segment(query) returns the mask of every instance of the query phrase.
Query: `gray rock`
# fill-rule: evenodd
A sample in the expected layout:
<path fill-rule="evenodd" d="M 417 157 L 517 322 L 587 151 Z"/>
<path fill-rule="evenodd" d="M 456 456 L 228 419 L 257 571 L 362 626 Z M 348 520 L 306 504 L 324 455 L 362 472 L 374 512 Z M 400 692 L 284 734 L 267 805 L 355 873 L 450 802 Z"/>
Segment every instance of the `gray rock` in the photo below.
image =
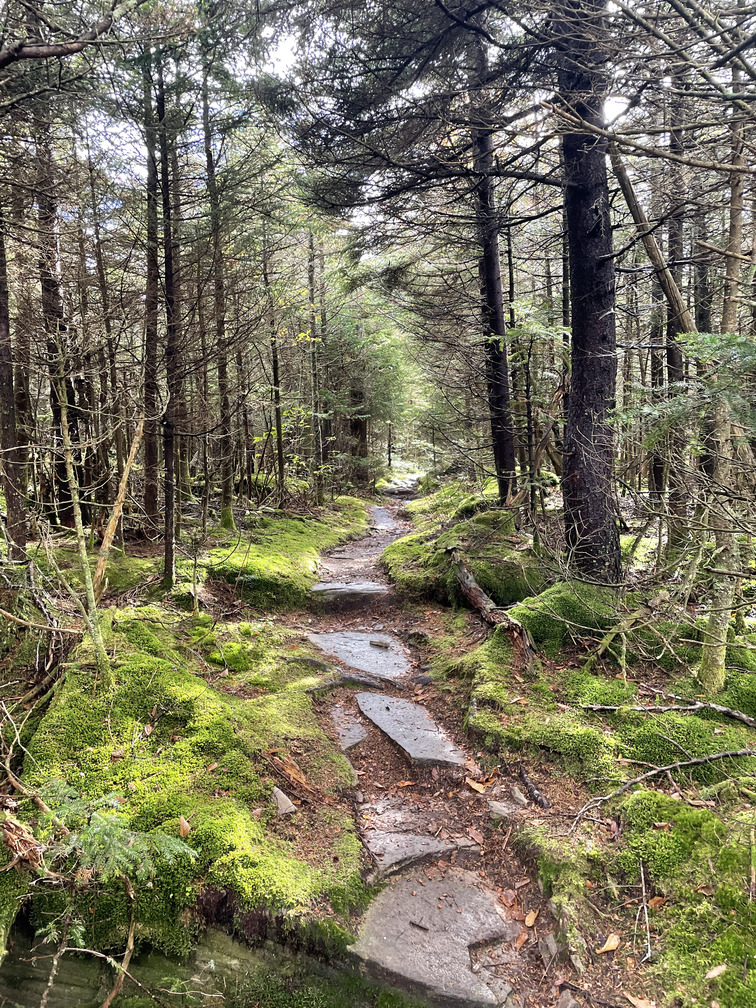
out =
<path fill-rule="evenodd" d="M 516 785 L 512 787 L 510 792 L 513 799 L 519 806 L 524 808 L 529 805 L 529 800 L 521 790 Z"/>
<path fill-rule="evenodd" d="M 396 638 L 383 634 L 344 631 L 331 633 L 308 633 L 308 639 L 327 655 L 338 659 L 352 668 L 369 674 L 376 678 L 387 680 L 393 680 L 409 671 L 410 665 L 403 646 Z M 376 647 L 370 641 L 379 641 L 387 647 Z"/>
<path fill-rule="evenodd" d="M 316 608 L 320 610 L 343 610 L 359 608 L 370 602 L 386 599 L 394 593 L 388 585 L 369 581 L 356 581 L 351 583 L 327 582 L 321 582 L 313 586 L 310 590 L 311 599 Z"/>
<path fill-rule="evenodd" d="M 341 750 L 347 752 L 368 737 L 368 732 L 357 716 L 345 709 L 342 704 L 338 704 L 331 710 L 331 715 L 339 740 Z"/>
<path fill-rule="evenodd" d="M 372 977 L 392 983 L 414 994 L 429 998 L 433 1003 L 454 1008 L 479 1008 L 499 1004 L 501 998 L 485 983 L 485 974 L 475 974 L 471 968 L 470 947 L 498 940 L 514 941 L 520 926 L 504 919 L 499 912 L 496 894 L 483 886 L 478 875 L 459 869 L 450 869 L 437 880 L 430 879 L 419 869 L 399 876 L 381 892 L 371 904 L 362 922 L 356 943 L 350 949 L 362 962 L 364 970 Z"/>
<path fill-rule="evenodd" d="M 479 853 L 479 847 L 470 840 L 463 837 L 441 840 L 432 836 L 398 832 L 391 832 L 375 829 L 368 829 L 363 835 L 363 842 L 374 859 L 378 872 L 378 877 L 385 877 L 409 865 L 447 854 L 457 850 L 463 850 L 470 853 Z"/>
<path fill-rule="evenodd" d="M 278 815 L 284 815 L 296 812 L 296 807 L 281 789 L 274 787 L 272 791 L 272 796 L 276 806 Z"/>
<path fill-rule="evenodd" d="M 411 677 L 411 682 L 417 684 L 422 685 L 426 685 L 430 684 L 434 682 L 433 676 L 421 672 L 416 674 Z"/>
<path fill-rule="evenodd" d="M 382 696 L 374 693 L 359 693 L 356 697 L 360 711 L 404 751 L 411 762 L 418 765 L 434 765 L 464 766 L 468 761 L 465 753 L 457 747 L 443 729 L 439 727 L 428 713 L 421 705 L 399 698 Z"/>
<path fill-rule="evenodd" d="M 569 990 L 565 989 L 561 994 L 556 1004 L 556 1008 L 581 1008 L 580 1004 L 573 996 Z"/>
<path fill-rule="evenodd" d="M 520 814 L 520 807 L 514 804 L 495 800 L 488 800 L 487 804 L 491 818 L 494 822 L 501 821 L 508 821 L 519 818 Z"/>
<path fill-rule="evenodd" d="M 582 976 L 586 973 L 586 968 L 581 958 L 577 953 L 573 952 L 569 956 L 570 961 L 577 974 Z"/>
<path fill-rule="evenodd" d="M 556 962 L 560 955 L 560 948 L 553 934 L 549 934 L 538 938 L 538 949 L 545 967 L 548 968 Z"/>

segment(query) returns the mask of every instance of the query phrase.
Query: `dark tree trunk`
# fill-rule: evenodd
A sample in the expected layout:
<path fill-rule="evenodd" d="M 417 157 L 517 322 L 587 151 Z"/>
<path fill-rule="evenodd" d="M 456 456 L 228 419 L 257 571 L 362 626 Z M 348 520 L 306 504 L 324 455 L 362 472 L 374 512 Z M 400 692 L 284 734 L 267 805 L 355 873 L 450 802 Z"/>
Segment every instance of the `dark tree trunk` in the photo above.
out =
<path fill-rule="evenodd" d="M 146 271 L 145 304 L 144 391 L 144 506 L 145 516 L 151 535 L 156 532 L 158 520 L 159 466 L 158 426 L 159 398 L 158 369 L 158 316 L 159 294 L 158 215 L 157 133 L 154 119 L 149 51 L 143 65 L 145 141 L 147 156 L 146 199 Z"/>
<path fill-rule="evenodd" d="M 480 247 L 479 268 L 481 291 L 481 315 L 484 343 L 486 383 L 495 471 L 500 502 L 504 504 L 516 491 L 516 452 L 511 400 L 508 355 L 506 339 L 507 334 L 499 243 L 500 222 L 496 204 L 494 179 L 495 169 L 495 153 L 493 133 L 489 126 L 490 117 L 484 99 L 473 114 L 473 166 L 476 178 L 475 191 L 475 219 Z M 483 83 L 487 76 L 487 60 L 481 37 L 476 35 L 476 59 L 479 82 Z"/>
<path fill-rule="evenodd" d="M 607 146 L 604 140 L 570 125 L 562 140 L 564 175 L 564 197 L 569 249 L 572 331 L 570 391 L 566 415 L 564 468 L 562 482 L 569 563 L 575 573 L 603 582 L 618 583 L 621 576 L 619 537 L 612 491 L 614 451 L 613 434 L 609 420 L 615 401 L 616 371 L 615 280 L 606 160 Z M 603 0 L 566 1 L 558 7 L 556 28 L 560 59 L 559 81 L 562 99 L 569 112 L 590 124 L 603 126 L 602 111 L 606 88 L 601 62 L 605 32 Z"/>
<path fill-rule="evenodd" d="M 160 188 L 162 204 L 164 283 L 166 322 L 166 343 L 165 356 L 167 391 L 167 399 L 163 415 L 164 497 L 164 567 L 163 584 L 166 589 L 172 589 L 175 581 L 176 491 L 176 420 L 180 394 L 179 328 L 177 315 L 174 252 L 173 219 L 170 166 L 171 142 L 167 120 L 165 90 L 162 61 L 163 57 L 159 53 L 157 67 L 157 85 L 156 106 L 160 155 Z"/>
<path fill-rule="evenodd" d="M 212 142 L 208 81 L 210 56 L 203 49 L 202 104 L 202 116 L 207 187 L 209 204 L 212 250 L 213 296 L 220 418 L 219 443 L 221 482 L 221 526 L 232 531 L 235 527 L 233 512 L 233 452 L 228 372 L 228 359 L 229 353 L 226 329 L 226 283 L 221 236 L 221 212 Z"/>

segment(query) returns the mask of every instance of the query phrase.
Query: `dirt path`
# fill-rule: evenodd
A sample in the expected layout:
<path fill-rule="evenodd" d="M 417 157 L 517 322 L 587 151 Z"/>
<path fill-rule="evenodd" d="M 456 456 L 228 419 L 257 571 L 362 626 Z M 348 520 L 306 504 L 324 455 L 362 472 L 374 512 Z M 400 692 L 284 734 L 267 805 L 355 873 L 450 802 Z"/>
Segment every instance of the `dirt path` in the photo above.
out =
<path fill-rule="evenodd" d="M 552 920 L 535 880 L 510 849 L 511 824 L 519 813 L 517 787 L 488 778 L 461 725 L 462 714 L 430 680 L 422 665 L 422 649 L 412 645 L 441 629 L 442 609 L 426 606 L 419 615 L 401 607 L 378 562 L 384 547 L 411 528 L 400 516 L 401 501 L 371 508 L 372 528 L 367 537 L 338 549 L 323 560 L 313 602 L 317 614 L 302 615 L 298 628 L 348 675 L 357 674 L 361 682 L 331 691 L 322 701 L 320 714 L 352 763 L 358 783 L 354 795 L 355 816 L 362 840 L 373 864 L 372 878 L 389 880 L 363 917 L 354 951 L 368 974 L 447 1006 L 507 1005 L 568 1008 L 576 1003 L 555 985 L 563 966 L 557 963 Z M 485 777 L 485 797 L 474 786 Z"/>

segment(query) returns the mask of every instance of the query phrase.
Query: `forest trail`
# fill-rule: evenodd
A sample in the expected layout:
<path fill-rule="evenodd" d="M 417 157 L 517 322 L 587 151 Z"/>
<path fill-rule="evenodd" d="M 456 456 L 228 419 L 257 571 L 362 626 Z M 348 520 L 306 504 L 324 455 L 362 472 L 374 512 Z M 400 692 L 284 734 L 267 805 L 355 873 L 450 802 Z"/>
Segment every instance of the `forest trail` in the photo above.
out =
<path fill-rule="evenodd" d="M 422 664 L 422 645 L 439 625 L 440 607 L 423 608 L 421 618 L 402 607 L 378 564 L 383 548 L 410 529 L 400 516 L 401 501 L 371 507 L 372 528 L 366 537 L 338 548 L 320 562 L 321 581 L 312 592 L 316 614 L 302 615 L 298 628 L 344 672 L 344 685 L 324 695 L 319 712 L 325 729 L 336 738 L 355 770 L 354 810 L 360 835 L 373 865 L 372 879 L 390 881 L 365 912 L 353 950 L 368 976 L 425 997 L 434 1004 L 464 1008 L 487 1005 L 553 1005 L 558 996 L 556 952 L 550 915 L 535 880 L 509 848 L 508 818 L 516 820 L 526 799 L 503 779 L 480 795 L 474 786 L 484 775 L 461 724 L 461 713 L 434 685 Z M 564 1008 L 574 1002 L 566 990 L 558 1003 Z"/>

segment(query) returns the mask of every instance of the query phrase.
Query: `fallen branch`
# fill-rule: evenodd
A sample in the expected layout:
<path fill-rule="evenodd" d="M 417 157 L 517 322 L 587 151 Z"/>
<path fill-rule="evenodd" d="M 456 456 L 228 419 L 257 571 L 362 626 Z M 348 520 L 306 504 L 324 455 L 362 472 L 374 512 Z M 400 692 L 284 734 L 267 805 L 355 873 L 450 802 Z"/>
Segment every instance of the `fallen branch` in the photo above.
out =
<path fill-rule="evenodd" d="M 582 817 L 589 811 L 599 807 L 603 804 L 616 798 L 625 793 L 634 786 L 654 777 L 677 770 L 693 766 L 698 766 L 729 758 L 756 757 L 756 749 L 744 749 L 740 750 L 726 751 L 675 763 L 653 769 L 626 782 L 608 795 L 593 798 L 580 809 L 574 819 L 571 830 L 575 829 Z"/>
<path fill-rule="evenodd" d="M 688 702 L 666 705 L 615 705 L 581 704 L 582 709 L 601 712 L 606 711 L 610 712 L 622 710 L 627 710 L 645 713 L 683 712 L 688 713 L 703 710 L 711 710 L 740 721 L 752 728 L 756 729 L 756 719 L 740 711 L 707 701 L 692 700 Z M 659 696 L 680 701 L 686 701 L 686 698 L 666 693 L 653 689 L 652 691 Z"/>
<path fill-rule="evenodd" d="M 520 778 L 528 793 L 531 799 L 543 809 L 548 809 L 551 807 L 549 801 L 538 789 L 527 772 L 524 767 L 520 766 L 519 773 Z"/>
<path fill-rule="evenodd" d="M 144 428 L 144 418 L 141 417 L 132 441 L 130 452 L 124 467 L 116 497 L 103 538 L 97 559 L 93 582 L 95 597 L 99 602 L 105 587 L 104 576 L 112 544 L 123 510 L 131 470 L 134 463 L 142 440 Z"/>
<path fill-rule="evenodd" d="M 0 608 L 0 616 L 26 628 L 38 630 L 46 632 L 66 633 L 80 636 L 82 632 L 80 629 L 69 628 L 60 626 L 56 626 L 44 625 L 25 620 L 11 613 L 4 609 Z"/>
<path fill-rule="evenodd" d="M 449 546 L 446 550 L 450 558 L 452 568 L 464 596 L 470 604 L 490 625 L 502 627 L 509 635 L 527 668 L 531 668 L 537 655 L 534 645 L 526 628 L 506 611 L 498 606 L 480 587 L 469 569 L 462 560 L 460 550 L 455 546 Z"/>

